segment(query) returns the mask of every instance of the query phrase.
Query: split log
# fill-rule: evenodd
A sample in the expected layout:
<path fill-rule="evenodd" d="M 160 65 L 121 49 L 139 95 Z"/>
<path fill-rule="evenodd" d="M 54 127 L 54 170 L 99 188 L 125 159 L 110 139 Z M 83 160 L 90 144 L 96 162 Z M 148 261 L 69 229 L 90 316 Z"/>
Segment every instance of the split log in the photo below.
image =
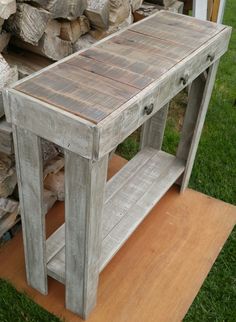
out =
<path fill-rule="evenodd" d="M 128 26 L 134 22 L 133 15 L 131 11 L 130 10 L 130 14 L 121 24 L 117 25 L 112 25 L 106 30 L 96 29 L 98 30 L 90 30 L 89 34 L 95 39 L 98 41 Z M 79 40 L 77 44 L 81 43 L 80 42 L 80 40 Z M 81 48 L 77 48 L 79 49 L 83 49 L 82 45 Z M 91 38 L 90 38 L 91 40 L 93 39 Z M 89 45 L 90 47 L 91 45 L 91 44 Z M 92 43 L 92 41 L 90 42 Z"/>
<path fill-rule="evenodd" d="M 177 13 L 183 13 L 183 2 L 181 1 L 177 1 L 173 3 L 167 8 L 164 8 L 163 6 L 155 4 L 151 4 L 147 2 L 144 2 L 138 10 L 133 13 L 134 17 L 134 22 L 140 21 L 141 20 L 155 13 L 160 10 L 166 10 Z"/>
<path fill-rule="evenodd" d="M 0 116 L 1 118 L 4 114 L 4 109 L 2 95 L 2 88 L 9 85 L 18 79 L 18 74 L 17 69 L 14 65 L 14 67 L 10 67 L 0 53 L 0 76 L 1 74 L 0 81 Z"/>
<path fill-rule="evenodd" d="M 0 53 L 6 48 L 9 42 L 11 35 L 12 34 L 8 33 L 7 32 L 3 30 L 0 34 Z"/>
<path fill-rule="evenodd" d="M 21 41 L 20 39 L 14 38 L 12 42 L 16 46 L 18 47 L 32 52 L 49 58 L 55 61 L 59 60 L 73 53 L 73 50 L 72 43 L 68 41 L 63 40 L 59 37 L 44 33 L 37 46 L 34 46 Z"/>
<path fill-rule="evenodd" d="M 0 0 L 0 18 L 4 19 L 8 19 L 10 16 L 16 12 L 16 0 Z"/>
<path fill-rule="evenodd" d="M 130 0 L 130 3 L 132 12 L 133 12 L 139 9 L 141 6 L 143 2 L 143 0 Z"/>
<path fill-rule="evenodd" d="M 44 198 L 43 209 L 43 213 L 46 215 L 48 212 L 53 206 L 57 200 L 57 197 L 55 193 L 46 189 L 44 189 L 44 194 L 43 192 Z"/>
<path fill-rule="evenodd" d="M 4 19 L 0 18 L 0 33 L 2 31 L 2 27 L 4 22 Z"/>
<path fill-rule="evenodd" d="M 45 30 L 45 34 L 53 36 L 58 36 L 56 37 L 60 36 L 61 28 L 61 23 L 56 20 L 52 19 L 53 20 L 49 20 L 47 26 Z"/>
<path fill-rule="evenodd" d="M 16 186 L 17 181 L 16 172 L 12 158 L 2 153 L 0 153 L 0 197 L 2 198 L 6 198 L 12 194 Z"/>
<path fill-rule="evenodd" d="M 54 159 L 58 156 L 58 151 L 55 146 L 55 144 L 46 140 L 42 139 L 41 141 L 42 149 L 42 153 L 44 164 L 45 165 L 49 162 Z"/>
<path fill-rule="evenodd" d="M 89 34 L 86 34 L 82 36 L 73 44 L 73 51 L 76 52 L 80 50 L 89 48 L 90 47 L 97 41 L 94 37 Z"/>
<path fill-rule="evenodd" d="M 33 45 L 37 45 L 39 40 L 43 35 L 46 28 L 51 15 L 50 13 L 43 9 L 34 7 L 28 4 L 24 3 L 18 3 L 16 12 L 13 16 L 9 18 L 6 25 L 6 29 L 19 38 L 28 43 Z"/>
<path fill-rule="evenodd" d="M 64 201 L 65 196 L 64 183 L 64 170 L 62 170 L 54 174 L 49 174 L 44 181 L 44 185 L 45 189 L 49 190 L 56 194 L 58 200 L 60 201 Z"/>
<path fill-rule="evenodd" d="M 48 66 L 49 65 L 53 62 L 49 59 L 40 55 L 35 54 L 31 52 L 27 51 L 21 52 L 23 51 L 16 50 L 16 48 L 10 48 L 8 47 L 7 53 L 3 53 L 3 56 L 7 62 L 10 66 L 17 66 L 19 77 L 20 79 L 25 77 Z"/>
<path fill-rule="evenodd" d="M 89 22 L 87 17 L 83 16 L 82 16 L 77 19 L 73 21 L 66 21 L 61 23 L 60 38 L 64 40 L 69 41 L 73 43 L 75 43 L 80 37 L 88 32 L 90 28 Z"/>
<path fill-rule="evenodd" d="M 130 13 L 131 10 L 130 5 L 128 0 L 110 0 L 110 5 L 109 22 L 111 26 L 118 25 L 120 25 L 123 21 L 129 17 Z"/>
<path fill-rule="evenodd" d="M 143 3 L 141 7 L 133 13 L 134 17 L 134 21 L 136 22 L 141 20 L 159 11 L 158 7 L 149 3 L 145 3 L 147 2 Z"/>
<path fill-rule="evenodd" d="M 86 10 L 85 9 L 85 14 L 89 20 L 92 27 L 96 29 L 100 29 L 104 30 L 108 29 L 109 25 L 109 0 L 98 0 L 100 1 L 94 0 L 88 0 L 88 6 Z"/>
<path fill-rule="evenodd" d="M 82 15 L 87 6 L 87 0 L 37 0 L 33 0 L 33 2 L 37 3 L 39 6 L 47 10 L 52 14 L 52 18 L 64 18 L 69 20 L 73 20 Z M 22 1 L 27 2 L 25 1 L 31 2 L 31 0 L 21 0 L 22 3 Z M 19 0 L 17 1 L 20 2 Z"/>
<path fill-rule="evenodd" d="M 165 7 L 166 8 L 173 4 L 176 0 L 148 0 L 148 2 L 160 5 Z"/>
<path fill-rule="evenodd" d="M 64 168 L 64 157 L 60 156 L 58 156 L 53 159 L 48 161 L 44 166 L 44 170 L 43 172 L 44 180 L 48 175 L 52 174 L 56 174 L 57 173 Z"/>
<path fill-rule="evenodd" d="M 12 128 L 10 124 L 6 122 L 5 118 L 1 118 L 3 119 L 0 119 L 0 152 L 5 154 L 8 155 L 12 155 L 14 151 L 13 141 Z"/>
<path fill-rule="evenodd" d="M 184 3 L 181 1 L 177 1 L 175 2 L 167 8 L 167 10 L 175 13 L 181 13 L 182 15 L 184 7 Z"/>
<path fill-rule="evenodd" d="M 16 201 L 11 199 L 0 198 L 0 237 L 2 237 L 5 232 L 6 232 L 14 226 L 20 218 L 19 215 L 19 202 Z"/>

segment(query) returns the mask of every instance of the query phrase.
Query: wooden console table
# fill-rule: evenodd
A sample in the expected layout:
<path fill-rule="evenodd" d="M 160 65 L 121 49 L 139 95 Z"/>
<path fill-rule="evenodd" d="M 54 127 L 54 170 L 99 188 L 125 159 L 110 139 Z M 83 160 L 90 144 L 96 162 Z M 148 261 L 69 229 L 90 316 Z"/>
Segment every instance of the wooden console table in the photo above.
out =
<path fill-rule="evenodd" d="M 7 121 L 13 123 L 15 149 L 17 159 L 27 278 L 30 285 L 46 295 L 48 275 L 65 284 L 66 290 L 66 307 L 86 318 L 95 305 L 98 285 L 99 273 L 111 259 L 162 196 L 178 178 L 181 183 L 181 191 L 185 189 L 188 183 L 215 79 L 219 59 L 227 50 L 231 32 L 231 28 L 163 11 L 140 22 L 99 42 L 89 49 L 75 54 L 38 72 L 19 82 L 4 92 L 4 97 Z M 40 138 L 48 139 L 65 149 L 65 224 L 46 240 L 45 235 L 45 220 L 43 210 L 43 198 L 42 163 Z M 161 151 L 162 142 L 169 101 L 179 92 L 190 83 L 192 84 L 181 136 L 176 157 Z M 109 154 L 115 147 L 140 126 L 142 126 L 141 146 L 140 151 L 119 173 L 106 183 L 108 158 Z"/>

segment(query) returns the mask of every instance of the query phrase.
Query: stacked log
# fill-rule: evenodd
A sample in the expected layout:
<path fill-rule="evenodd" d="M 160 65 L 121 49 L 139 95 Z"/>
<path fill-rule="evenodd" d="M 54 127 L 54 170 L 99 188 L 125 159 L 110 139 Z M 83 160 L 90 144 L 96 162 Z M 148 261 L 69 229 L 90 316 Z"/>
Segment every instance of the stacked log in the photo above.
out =
<path fill-rule="evenodd" d="M 49 58 L 55 61 L 59 60 L 78 50 L 86 48 L 98 40 L 136 21 L 137 12 L 142 6 L 143 0 L 46 0 L 16 0 L 7 0 L 8 6 L 0 11 L 0 25 L 3 24 L 3 19 L 7 19 L 4 24 L 4 30 L 2 33 L 2 47 L 0 44 L 0 49 L 6 46 L 12 34 L 11 43 L 20 48 Z M 175 0 L 149 0 L 157 10 L 173 7 L 179 2 Z M 6 0 L 0 0 L 5 3 Z"/>
<path fill-rule="evenodd" d="M 16 4 L 15 0 L 0 0 L 0 53 L 5 49 L 9 42 L 10 38 L 10 33 L 6 32 L 3 28 L 4 23 L 10 16 L 16 12 Z"/>

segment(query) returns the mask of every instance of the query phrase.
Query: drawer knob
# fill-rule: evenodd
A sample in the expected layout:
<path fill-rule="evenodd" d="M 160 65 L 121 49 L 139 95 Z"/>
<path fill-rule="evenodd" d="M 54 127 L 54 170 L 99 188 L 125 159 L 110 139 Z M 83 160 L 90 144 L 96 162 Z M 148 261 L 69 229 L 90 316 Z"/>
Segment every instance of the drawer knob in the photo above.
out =
<path fill-rule="evenodd" d="M 154 105 L 152 102 L 151 104 L 144 107 L 144 114 L 149 115 L 153 112 L 154 106 Z"/>
<path fill-rule="evenodd" d="M 182 77 L 181 76 L 180 81 L 182 84 L 183 85 L 185 86 L 187 84 L 189 77 L 190 76 L 186 75 Z"/>
<path fill-rule="evenodd" d="M 208 61 L 213 62 L 215 58 L 215 55 L 213 54 L 208 54 L 207 59 Z"/>

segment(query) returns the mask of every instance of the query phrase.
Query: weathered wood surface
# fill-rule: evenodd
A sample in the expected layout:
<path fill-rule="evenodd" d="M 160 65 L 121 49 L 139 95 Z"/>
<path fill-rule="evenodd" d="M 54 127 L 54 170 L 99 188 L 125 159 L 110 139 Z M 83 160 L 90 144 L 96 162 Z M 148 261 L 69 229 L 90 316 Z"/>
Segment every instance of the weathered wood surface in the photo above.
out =
<path fill-rule="evenodd" d="M 53 192 L 56 196 L 58 201 L 64 201 L 65 199 L 64 179 L 65 177 L 64 172 L 62 169 L 61 171 L 57 171 L 54 173 L 48 174 L 44 181 L 44 187 L 49 190 Z"/>
<path fill-rule="evenodd" d="M 9 155 L 13 154 L 14 150 L 13 144 L 12 129 L 11 125 L 10 124 L 6 122 L 5 118 L 1 118 L 0 121 L 0 152 Z"/>
<path fill-rule="evenodd" d="M 179 63 L 172 69 L 165 73 L 165 75 L 151 84 L 141 92 L 98 124 L 99 134 L 99 140 L 96 154 L 101 156 L 107 153 L 120 143 L 130 134 L 152 116 L 157 111 L 166 104 L 179 92 L 189 84 L 208 67 L 212 64 L 210 57 L 214 60 L 218 59 L 227 49 L 230 34 L 230 30 L 226 29 L 223 33 L 223 35 L 214 37 L 209 43 L 207 47 L 202 46 L 199 50 L 195 51 Z M 144 111 L 144 106 L 150 106 L 152 103 L 154 107 L 151 115 L 147 115 Z M 209 52 L 214 54 L 209 54 Z"/>
<path fill-rule="evenodd" d="M 189 150 L 188 156 L 187 158 L 186 169 L 184 173 L 182 182 L 181 187 L 181 191 L 183 191 L 187 188 L 190 177 L 192 170 L 196 154 L 202 131 L 205 119 L 209 104 L 211 96 L 215 81 L 215 79 L 218 67 L 219 61 L 216 61 L 210 68 L 208 74 L 206 83 L 204 89 L 203 96 L 200 90 L 199 95 L 198 101 L 201 97 L 201 101 L 199 109 L 199 114 L 198 112 L 196 123 L 192 137 L 191 144 Z"/>
<path fill-rule="evenodd" d="M 200 74 L 193 82 L 191 85 L 189 95 L 187 107 L 185 114 L 180 140 L 177 151 L 177 157 L 183 160 L 187 160 L 196 124 L 197 119 L 201 105 L 203 95 L 206 81 L 204 74 Z"/>
<path fill-rule="evenodd" d="M 4 19 L 5 20 L 9 18 L 10 16 L 16 12 L 16 1 L 14 0 L 0 0 L 0 19 Z"/>
<path fill-rule="evenodd" d="M 43 294 L 47 294 L 46 252 L 45 231 L 45 222 L 43 186 L 43 174 L 42 155 L 40 138 L 24 129 L 16 128 L 13 124 L 13 130 L 16 159 L 18 181 L 21 210 L 22 227 L 24 234 L 24 245 L 26 265 L 26 272 L 28 283 Z"/>
<path fill-rule="evenodd" d="M 78 153 L 87 158 L 93 158 L 94 130 L 93 125 L 85 120 L 81 118 L 79 123 L 78 120 L 75 116 L 71 117 L 72 115 L 65 112 L 61 113 L 58 109 L 52 106 L 35 99 L 33 100 L 26 95 L 22 93 L 16 92 L 9 95 L 7 89 L 4 93 L 4 105 L 7 117 L 13 124 L 17 124 L 21 123 L 24 128 L 36 134 L 57 144 L 63 148 L 70 148 L 71 151 Z M 24 108 L 27 118 L 24 117 L 24 113 L 21 112 Z M 43 134 L 42 131 L 41 124 L 44 124 Z M 46 107 L 42 109 L 42 104 Z M 11 111 L 9 107 L 9 106 L 11 106 Z M 52 126 L 53 123 L 56 126 Z"/>
<path fill-rule="evenodd" d="M 101 251 L 101 230 L 105 183 L 107 177 L 108 155 L 96 162 L 81 157 L 69 151 L 65 151 L 65 169 L 66 173 L 65 182 L 65 211 L 66 233 L 66 285 L 66 307 L 84 318 L 86 318 L 96 304 L 99 273 L 99 263 Z"/>
<path fill-rule="evenodd" d="M 37 46 L 35 46 L 29 43 L 27 43 L 19 39 L 15 38 L 14 39 L 14 44 L 18 47 L 32 52 L 49 58 L 55 61 L 57 61 L 63 58 L 68 56 L 73 53 L 73 49 L 72 44 L 70 41 L 62 40 L 59 36 L 55 36 L 49 33 L 44 33 L 42 37 L 40 39 Z"/>
<path fill-rule="evenodd" d="M 93 0 L 88 0 L 88 5 L 85 11 L 85 14 L 88 18 L 91 23 L 92 27 L 99 29 L 107 29 L 109 25 L 109 1 L 107 0 L 99 0 L 101 1 Z"/>
<path fill-rule="evenodd" d="M 169 107 L 169 103 L 163 107 L 161 109 L 142 125 L 140 144 L 140 149 L 142 149 L 146 147 L 151 147 L 158 150 L 161 150 L 164 134 L 167 119 Z"/>
<path fill-rule="evenodd" d="M 17 180 L 16 176 L 16 172 L 13 159 L 12 157 L 7 155 L 3 153 L 0 153 L 0 197 L 6 198 L 12 194 L 16 186 Z"/>
<path fill-rule="evenodd" d="M 118 25 L 128 18 L 130 14 L 130 8 L 129 1 L 125 0 L 118 0 L 120 1 L 114 0 L 110 0 L 109 3 L 109 22 L 111 26 L 114 25 Z"/>
<path fill-rule="evenodd" d="M 107 183 L 105 197 L 104 213 L 102 223 L 102 252 L 99 267 L 100 272 L 107 264 L 124 243 L 146 216 L 156 203 L 164 194 L 175 181 L 184 172 L 184 162 L 181 161 L 170 155 L 152 148 L 145 148 Z M 48 274 L 57 279 L 61 282 L 65 283 L 65 228 L 63 224 L 47 241 Z"/>
<path fill-rule="evenodd" d="M 0 53 L 5 49 L 9 42 L 11 35 L 11 34 L 5 31 L 2 31 L 2 33 L 0 29 Z"/>
<path fill-rule="evenodd" d="M 59 172 L 64 166 L 64 157 L 59 155 L 48 161 L 44 164 L 44 169 L 43 174 L 44 180 L 48 175 L 52 174 L 55 174 Z"/>
<path fill-rule="evenodd" d="M 195 155 L 201 129 L 209 99 L 209 93 L 201 106 L 192 143 L 188 155 L 187 161 L 160 151 L 168 108 L 165 107 L 169 100 L 218 60 L 227 49 L 231 30 L 224 26 L 217 26 L 211 23 L 197 21 L 191 18 L 165 12 L 161 12 L 97 44 L 88 50 L 82 51 L 31 76 L 4 92 L 6 116 L 14 125 L 14 129 L 20 177 L 21 198 L 24 202 L 24 220 L 31 218 L 31 231 L 38 237 L 37 244 L 33 244 L 34 255 L 28 253 L 27 272 L 28 279 L 33 286 L 42 292 L 47 293 L 46 273 L 66 284 L 66 307 L 85 318 L 95 305 L 99 273 L 120 248 L 149 212 L 171 186 L 184 172 L 183 187 L 187 184 Z M 48 139 L 65 149 L 65 177 L 62 169 L 46 176 L 45 185 L 59 198 L 59 194 L 46 183 L 49 178 L 60 176 L 61 187 L 65 196 L 66 224 L 50 237 L 45 248 L 44 215 L 42 185 L 43 170 L 40 161 L 41 153 L 38 136 Z M 142 142 L 143 149 L 124 169 L 105 185 L 107 173 L 107 160 L 110 152 L 131 133 L 146 121 Z M 30 243 L 30 233 L 25 229 L 25 249 Z M 115 22 L 123 14 L 117 10 L 114 17 Z M 52 25 L 44 35 L 52 36 Z M 30 176 L 33 172 L 34 180 L 30 190 Z M 26 218 L 26 213 L 32 213 L 33 205 L 35 213 Z M 28 140 L 30 146 L 23 146 L 24 140 Z M 103 195 L 105 191 L 105 203 L 103 212 Z M 34 259 L 35 253 L 41 265 Z"/>
<path fill-rule="evenodd" d="M 40 7 L 45 9 L 51 13 L 52 18 L 64 18 L 70 20 L 74 20 L 78 17 L 82 15 L 87 5 L 87 0 L 66 0 L 68 1 L 60 0 L 34 0 L 33 2 L 38 4 Z M 31 2 L 31 0 L 19 0 L 16 2 Z"/>
<path fill-rule="evenodd" d="M 44 188 L 43 195 L 43 213 L 46 215 L 48 212 L 50 210 L 57 200 L 57 197 L 55 193 L 49 190 L 45 189 Z"/>
<path fill-rule="evenodd" d="M 130 4 L 131 4 L 131 8 L 132 12 L 133 12 L 139 9 L 143 2 L 143 0 L 129 0 Z"/>
<path fill-rule="evenodd" d="M 89 22 L 89 20 L 84 16 L 82 16 L 77 19 L 73 21 L 65 21 L 61 22 L 60 30 L 60 34 L 59 34 L 61 39 L 74 43 L 84 34 L 88 32 L 90 27 Z"/>
<path fill-rule="evenodd" d="M 17 86 L 16 89 L 34 97 L 84 118 L 94 123 L 99 123 L 133 97 L 139 93 L 152 82 L 160 80 L 164 73 L 177 70 L 177 66 L 185 59 L 194 58 L 194 53 L 206 49 L 211 53 L 213 49 L 210 45 L 214 40 L 218 43 L 218 36 L 226 46 L 228 36 L 224 26 L 217 26 L 209 22 L 199 22 L 190 17 L 185 17 L 167 12 L 160 12 L 141 23 L 137 23 L 125 31 L 100 43 L 94 47 L 63 61 L 52 68 Z M 132 72 L 126 80 L 126 76 L 122 79 L 117 79 L 117 71 L 126 75 L 127 71 Z M 140 79 L 143 83 L 130 87 L 129 83 Z M 84 68 L 81 62 L 82 56 L 86 56 L 88 62 Z M 93 67 L 88 70 L 89 61 Z M 193 69 L 192 74 L 199 71 Z M 218 52 L 223 50 L 217 47 Z M 75 65 L 78 58 L 78 67 Z M 73 63 L 73 67 L 67 66 Z M 103 64 L 99 64 L 102 60 Z"/>
<path fill-rule="evenodd" d="M 6 61 L 0 53 L 0 76 L 1 74 L 0 81 L 0 119 L 4 114 L 4 109 L 2 95 L 2 90 L 5 86 L 9 86 L 9 85 L 19 79 L 18 78 L 17 68 L 13 67 L 12 68 L 8 65 Z"/>
<path fill-rule="evenodd" d="M 169 7 L 171 5 L 176 1 L 174 0 L 149 0 L 148 2 L 160 5 L 165 7 Z"/>
<path fill-rule="evenodd" d="M 19 202 L 16 201 L 11 199 L 0 198 L 0 239 L 3 235 L 3 234 L 11 228 L 13 227 L 13 226 L 19 219 L 18 214 L 19 216 Z"/>
<path fill-rule="evenodd" d="M 17 9 L 16 14 L 11 17 L 7 22 L 6 29 L 13 33 L 26 42 L 33 45 L 37 45 L 45 30 L 50 17 L 50 13 L 43 9 L 34 7 L 25 3 L 17 3 Z"/>
<path fill-rule="evenodd" d="M 30 52 L 25 51 L 23 56 L 20 52 L 9 49 L 6 53 L 2 53 L 4 58 L 10 66 L 17 66 L 17 68 L 19 75 L 19 79 L 23 78 L 48 66 L 53 62 L 49 59 Z"/>
<path fill-rule="evenodd" d="M 133 13 L 134 17 L 134 22 L 140 21 L 141 20 L 149 16 L 154 14 L 160 10 L 163 10 L 163 6 L 161 6 L 158 4 L 151 3 L 147 2 L 144 2 L 140 7 L 140 8 Z M 176 13 L 181 13 L 182 15 L 183 11 L 184 3 L 181 1 L 176 1 L 165 9 L 168 10 L 168 11 Z"/>

